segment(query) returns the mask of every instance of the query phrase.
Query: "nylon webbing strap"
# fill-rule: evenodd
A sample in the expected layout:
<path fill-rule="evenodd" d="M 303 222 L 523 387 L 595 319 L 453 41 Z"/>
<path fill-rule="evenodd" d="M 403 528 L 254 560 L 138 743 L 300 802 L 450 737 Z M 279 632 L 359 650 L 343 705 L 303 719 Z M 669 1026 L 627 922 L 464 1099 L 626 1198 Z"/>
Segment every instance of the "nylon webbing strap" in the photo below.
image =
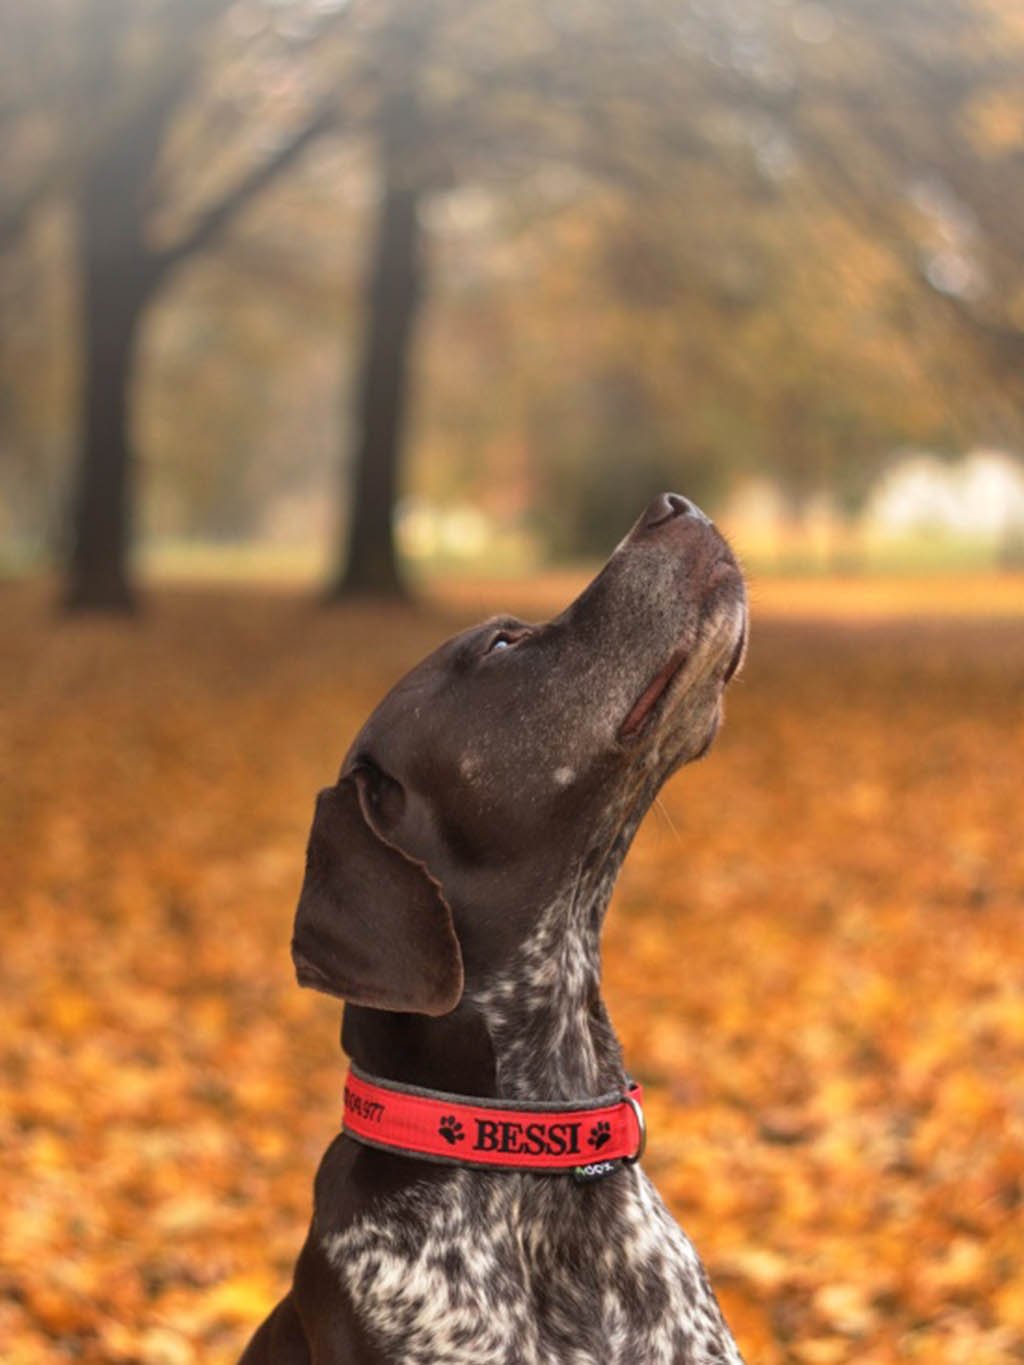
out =
<path fill-rule="evenodd" d="M 365 1075 L 353 1066 L 345 1084 L 343 1131 L 359 1142 L 400 1153 L 468 1166 L 573 1173 L 585 1179 L 611 1173 L 621 1161 L 635 1161 L 642 1153 L 645 1137 L 641 1088 L 632 1082 L 624 1095 L 613 1094 L 580 1104 L 480 1100 L 401 1085 Z"/>

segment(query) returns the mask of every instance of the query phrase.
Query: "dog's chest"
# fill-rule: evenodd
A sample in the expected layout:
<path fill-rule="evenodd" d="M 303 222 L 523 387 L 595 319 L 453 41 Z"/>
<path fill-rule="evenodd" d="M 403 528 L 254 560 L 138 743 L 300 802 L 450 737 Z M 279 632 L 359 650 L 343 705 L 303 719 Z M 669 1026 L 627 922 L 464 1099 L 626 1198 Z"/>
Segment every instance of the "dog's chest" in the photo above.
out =
<path fill-rule="evenodd" d="M 635 1168 L 616 1174 L 614 1197 L 567 1199 L 562 1179 L 457 1172 L 448 1183 L 396 1195 L 372 1215 L 328 1239 L 324 1247 L 362 1323 L 397 1365 L 664 1365 L 705 1365 L 740 1361 L 696 1254 L 641 1171 Z"/>

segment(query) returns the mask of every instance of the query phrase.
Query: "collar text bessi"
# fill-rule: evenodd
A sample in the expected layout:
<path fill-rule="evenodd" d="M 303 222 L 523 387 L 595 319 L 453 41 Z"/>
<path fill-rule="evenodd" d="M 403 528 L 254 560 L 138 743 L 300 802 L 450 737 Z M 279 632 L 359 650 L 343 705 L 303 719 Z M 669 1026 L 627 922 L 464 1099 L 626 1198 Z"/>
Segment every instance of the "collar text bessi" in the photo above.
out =
<path fill-rule="evenodd" d="M 631 1082 L 625 1092 L 578 1103 L 560 1102 L 483 1100 L 410 1086 L 369 1076 L 353 1065 L 345 1083 L 343 1132 L 363 1144 L 432 1161 L 481 1168 L 571 1174 L 583 1182 L 600 1178 L 641 1157 L 646 1139 L 641 1086 Z"/>

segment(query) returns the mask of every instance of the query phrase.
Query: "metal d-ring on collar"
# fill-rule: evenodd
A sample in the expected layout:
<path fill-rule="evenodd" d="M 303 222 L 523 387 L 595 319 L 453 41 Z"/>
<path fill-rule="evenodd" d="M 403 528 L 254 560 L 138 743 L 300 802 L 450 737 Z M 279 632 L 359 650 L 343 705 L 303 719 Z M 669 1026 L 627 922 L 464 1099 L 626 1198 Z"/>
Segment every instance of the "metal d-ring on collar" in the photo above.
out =
<path fill-rule="evenodd" d="M 622 1158 L 624 1164 L 635 1164 L 641 1159 L 645 1151 L 647 1142 L 647 1127 L 642 1107 L 638 1100 L 627 1090 L 622 1096 L 622 1100 L 630 1106 L 637 1121 L 639 1137 L 637 1151 L 631 1156 Z"/>

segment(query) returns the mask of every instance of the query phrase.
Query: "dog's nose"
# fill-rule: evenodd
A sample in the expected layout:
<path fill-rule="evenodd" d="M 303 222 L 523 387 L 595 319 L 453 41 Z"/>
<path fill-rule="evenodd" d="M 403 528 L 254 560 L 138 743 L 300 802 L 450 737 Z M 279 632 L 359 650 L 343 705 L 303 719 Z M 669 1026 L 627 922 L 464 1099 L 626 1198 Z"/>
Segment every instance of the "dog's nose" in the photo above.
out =
<path fill-rule="evenodd" d="M 677 493 L 667 492 L 658 495 L 648 506 L 642 519 L 644 529 L 650 530 L 681 516 L 690 517 L 710 526 L 710 518 L 695 504 Z"/>

